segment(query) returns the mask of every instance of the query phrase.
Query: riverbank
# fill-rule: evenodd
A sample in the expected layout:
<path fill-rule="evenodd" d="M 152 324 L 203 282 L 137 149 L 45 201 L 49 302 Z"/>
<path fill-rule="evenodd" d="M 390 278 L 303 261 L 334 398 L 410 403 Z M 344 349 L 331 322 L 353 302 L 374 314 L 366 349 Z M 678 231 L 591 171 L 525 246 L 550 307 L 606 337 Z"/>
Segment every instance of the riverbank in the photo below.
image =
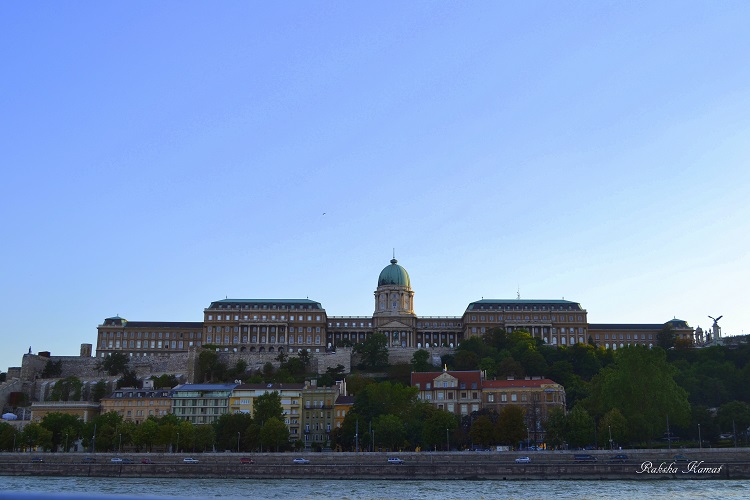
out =
<path fill-rule="evenodd" d="M 75 453 L 0 453 L 0 475 L 23 476 L 129 477 L 275 479 L 429 479 L 452 480 L 585 479 L 589 480 L 628 479 L 750 479 L 750 448 L 735 449 L 630 450 L 579 452 L 592 456 L 588 461 L 576 460 L 576 452 L 563 451 L 515 452 L 480 452 L 362 453 L 264 453 L 260 454 L 214 453 L 195 454 Z M 399 457 L 404 463 L 388 463 L 388 457 Z M 518 457 L 529 457 L 531 463 L 515 463 Z M 294 463 L 293 458 L 307 458 L 308 463 Z M 253 463 L 241 463 L 242 457 L 252 459 Z M 112 458 L 122 458 L 125 462 L 112 462 Z M 614 456 L 622 454 L 628 457 L 615 460 Z M 196 461 L 184 461 L 189 457 Z"/>

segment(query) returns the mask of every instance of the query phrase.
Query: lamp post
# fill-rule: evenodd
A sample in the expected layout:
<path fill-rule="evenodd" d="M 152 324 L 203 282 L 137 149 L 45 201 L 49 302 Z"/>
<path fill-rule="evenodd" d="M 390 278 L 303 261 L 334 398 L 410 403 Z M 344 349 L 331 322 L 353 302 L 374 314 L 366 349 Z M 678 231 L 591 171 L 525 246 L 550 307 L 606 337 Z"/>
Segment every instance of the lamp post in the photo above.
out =
<path fill-rule="evenodd" d="M 450 429 L 446 428 L 446 452 L 448 452 L 450 451 L 449 440 L 449 430 Z"/>
<path fill-rule="evenodd" d="M 702 424 L 698 423 L 698 430 L 699 444 L 699 448 L 702 448 L 701 429 L 701 425 Z"/>
<path fill-rule="evenodd" d="M 122 443 L 122 433 L 119 433 L 119 438 L 118 453 L 121 453 Z"/>
<path fill-rule="evenodd" d="M 608 425 L 609 435 L 609 437 L 610 449 L 613 450 L 613 443 L 611 431 L 611 425 Z"/>
<path fill-rule="evenodd" d="M 95 453 L 96 451 L 95 445 L 96 433 L 96 425 L 95 423 L 94 430 L 94 431 L 92 439 L 92 453 Z"/>
<path fill-rule="evenodd" d="M 237 441 L 237 451 L 239 454 L 240 450 L 240 432 L 238 432 L 237 435 L 238 436 Z"/>
<path fill-rule="evenodd" d="M 175 452 L 178 452 L 179 448 L 179 441 L 180 435 L 178 431 L 177 433 L 177 444 Z"/>
<path fill-rule="evenodd" d="M 65 436 L 65 452 L 69 451 L 68 450 L 68 433 L 66 433 Z"/>

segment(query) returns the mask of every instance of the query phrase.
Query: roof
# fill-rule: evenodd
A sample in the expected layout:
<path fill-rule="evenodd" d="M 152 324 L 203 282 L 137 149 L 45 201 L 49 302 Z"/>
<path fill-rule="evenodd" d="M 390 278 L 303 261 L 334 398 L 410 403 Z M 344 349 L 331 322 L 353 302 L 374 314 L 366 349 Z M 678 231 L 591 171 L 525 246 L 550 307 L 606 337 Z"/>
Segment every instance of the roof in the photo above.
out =
<path fill-rule="evenodd" d="M 589 324 L 589 330 L 656 330 L 660 330 L 664 328 L 665 324 Z"/>
<path fill-rule="evenodd" d="M 476 310 L 484 308 L 486 309 L 489 306 L 506 306 L 510 305 L 517 306 L 534 306 L 565 307 L 565 311 L 570 306 L 571 310 L 582 311 L 583 309 L 579 303 L 565 300 L 543 299 L 531 299 L 527 300 L 519 299 L 483 299 L 481 300 L 472 302 L 468 305 L 467 310 Z"/>
<path fill-rule="evenodd" d="M 228 299 L 228 298 L 212 302 L 208 309 L 215 309 L 230 306 L 261 305 L 285 305 L 283 306 L 295 305 L 310 306 L 311 309 L 323 309 L 321 303 L 307 299 Z"/>
<path fill-rule="evenodd" d="M 502 388 L 531 388 L 540 387 L 546 385 L 560 385 L 550 379 L 531 379 L 529 380 L 525 379 L 503 380 L 485 380 L 482 384 L 483 388 L 501 389 Z"/>
<path fill-rule="evenodd" d="M 291 390 L 300 390 L 304 389 L 305 385 L 304 383 L 275 383 L 271 384 L 259 383 L 255 383 L 251 384 L 241 384 L 236 386 L 233 390 L 268 390 L 272 391 Z"/>
<path fill-rule="evenodd" d="M 396 285 L 411 288 L 410 282 L 410 278 L 406 270 L 401 266 L 397 264 L 397 260 L 394 258 L 390 261 L 390 265 L 385 267 L 381 272 L 378 279 L 378 286 Z"/>
<path fill-rule="evenodd" d="M 355 402 L 355 396 L 340 396 L 342 395 L 338 396 L 334 404 L 337 405 L 353 405 Z"/>
<path fill-rule="evenodd" d="M 175 387 L 171 390 L 172 393 L 176 392 L 197 391 L 210 391 L 233 390 L 238 384 L 231 383 L 233 384 L 182 384 Z"/>
<path fill-rule="evenodd" d="M 480 370 L 474 370 L 470 371 L 463 371 L 419 372 L 411 372 L 411 386 L 418 384 L 421 386 L 432 382 L 441 375 L 445 373 L 459 380 L 459 382 L 470 384 L 477 384 L 477 388 L 481 387 L 482 379 Z"/>
<path fill-rule="evenodd" d="M 125 324 L 125 328 L 172 328 L 195 329 L 202 329 L 203 325 L 203 322 L 172 322 L 150 321 L 130 321 Z"/>

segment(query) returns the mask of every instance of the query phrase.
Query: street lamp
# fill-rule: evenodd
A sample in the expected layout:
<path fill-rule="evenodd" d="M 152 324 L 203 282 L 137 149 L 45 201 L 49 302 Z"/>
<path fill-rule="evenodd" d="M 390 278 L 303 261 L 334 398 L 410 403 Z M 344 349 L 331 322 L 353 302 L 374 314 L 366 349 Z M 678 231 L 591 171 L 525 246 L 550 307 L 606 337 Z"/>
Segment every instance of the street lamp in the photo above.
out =
<path fill-rule="evenodd" d="M 178 452 L 179 450 L 179 441 L 180 435 L 178 431 L 177 434 L 177 443 L 176 450 L 174 451 Z"/>
<path fill-rule="evenodd" d="M 122 441 L 122 433 L 119 433 L 119 440 L 118 453 L 121 453 Z"/>
<path fill-rule="evenodd" d="M 240 451 L 240 432 L 238 432 L 237 435 L 238 436 L 237 443 L 237 448 L 238 454 Z"/>
<path fill-rule="evenodd" d="M 68 452 L 68 433 L 66 433 L 65 436 L 65 452 Z"/>
<path fill-rule="evenodd" d="M 450 429 L 446 428 L 446 450 L 447 452 L 450 451 L 449 440 L 449 430 Z"/>
<path fill-rule="evenodd" d="M 702 424 L 698 423 L 698 430 L 699 444 L 699 448 L 702 448 L 701 429 L 701 425 Z"/>
<path fill-rule="evenodd" d="M 613 443 L 611 431 L 611 425 L 608 425 L 609 434 L 609 438 L 610 448 L 612 451 L 613 447 Z"/>

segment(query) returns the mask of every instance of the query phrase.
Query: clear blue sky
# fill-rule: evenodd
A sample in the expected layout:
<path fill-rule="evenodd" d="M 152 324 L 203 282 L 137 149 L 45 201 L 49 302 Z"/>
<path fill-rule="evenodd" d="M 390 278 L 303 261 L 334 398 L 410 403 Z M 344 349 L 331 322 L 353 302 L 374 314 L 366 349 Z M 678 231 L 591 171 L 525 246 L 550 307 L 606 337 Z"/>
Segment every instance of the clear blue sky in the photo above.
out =
<path fill-rule="evenodd" d="M 718 314 L 725 334 L 749 333 L 750 89 L 750 1 L 465 2 L 14 2 L 0 5 L 0 46 L 3 53 L 0 83 L 0 235 L 1 369 L 19 365 L 27 348 L 74 356 L 83 342 L 94 343 L 97 325 L 113 314 L 140 321 L 200 321 L 209 302 L 224 298 L 309 298 L 321 302 L 330 315 L 372 315 L 377 276 L 393 252 L 411 275 L 418 315 L 461 315 L 470 301 L 493 298 L 566 299 L 580 302 L 593 322 L 657 323 L 678 317 L 705 329 Z"/>

